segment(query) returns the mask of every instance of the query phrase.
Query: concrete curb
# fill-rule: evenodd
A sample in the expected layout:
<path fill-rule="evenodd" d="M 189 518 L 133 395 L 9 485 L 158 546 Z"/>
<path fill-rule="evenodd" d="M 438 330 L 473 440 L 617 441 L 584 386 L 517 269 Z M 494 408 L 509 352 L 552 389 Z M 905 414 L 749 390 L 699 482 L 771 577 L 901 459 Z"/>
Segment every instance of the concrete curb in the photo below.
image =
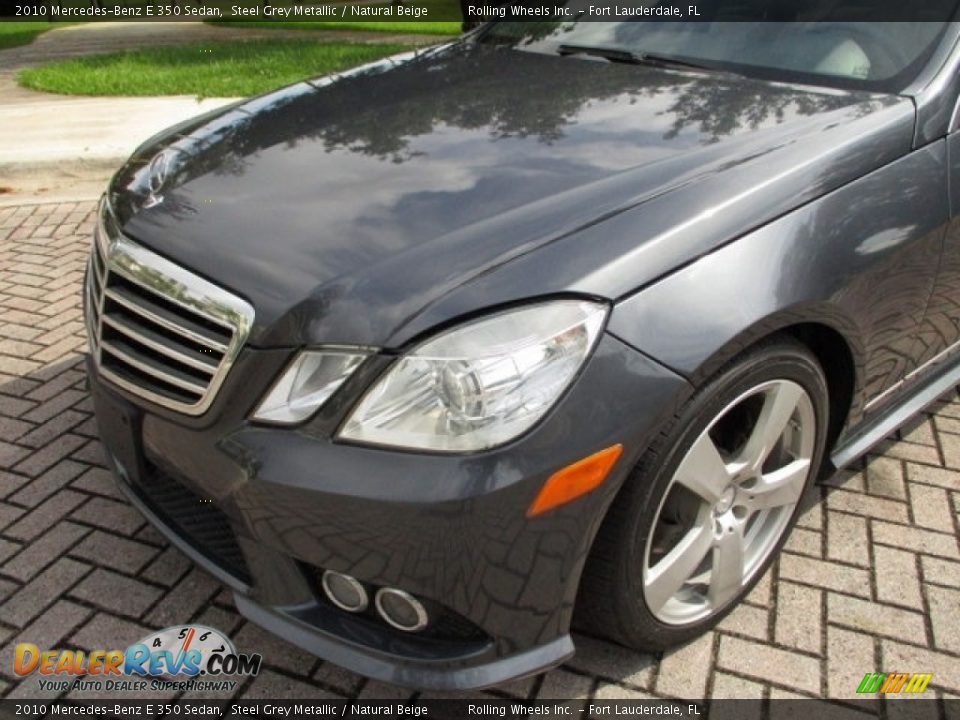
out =
<path fill-rule="evenodd" d="M 0 209 L 24 206 L 33 206 L 68 203 L 78 203 L 93 202 L 99 200 L 100 194 L 95 194 L 87 196 L 79 196 L 75 194 L 67 194 L 65 195 L 58 195 L 26 197 L 18 195 L 6 196 L 8 199 L 0 199 Z"/>
<path fill-rule="evenodd" d="M 0 177 L 7 179 L 27 174 L 39 172 L 49 172 L 55 170 L 76 175 L 86 175 L 92 173 L 114 172 L 130 155 L 117 154 L 113 157 L 80 158 L 73 160 L 60 160 L 56 159 L 21 162 L 0 163 Z"/>
<path fill-rule="evenodd" d="M 109 179 L 127 158 L 119 155 L 113 158 L 101 158 L 60 161 L 55 160 L 32 162 L 0 164 L 0 208 L 23 205 L 70 202 L 78 202 L 97 199 L 103 192 Z"/>

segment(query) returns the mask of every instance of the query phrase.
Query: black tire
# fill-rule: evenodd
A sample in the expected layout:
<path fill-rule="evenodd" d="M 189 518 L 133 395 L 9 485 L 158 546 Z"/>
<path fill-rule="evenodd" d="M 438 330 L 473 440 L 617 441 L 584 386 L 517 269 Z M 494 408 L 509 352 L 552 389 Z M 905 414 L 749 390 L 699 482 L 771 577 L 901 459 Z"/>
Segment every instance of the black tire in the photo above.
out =
<path fill-rule="evenodd" d="M 662 650 L 691 640 L 714 626 L 746 596 L 776 557 L 794 524 L 803 503 L 798 503 L 775 547 L 735 598 L 723 608 L 706 618 L 682 625 L 664 623 L 651 612 L 645 598 L 642 578 L 647 540 L 664 496 L 678 467 L 690 447 L 723 409 L 751 388 L 771 380 L 789 380 L 800 385 L 810 397 L 816 419 L 815 442 L 806 488 L 815 480 L 822 461 L 828 428 L 829 408 L 828 388 L 823 372 L 815 357 L 804 345 L 789 337 L 778 336 L 751 349 L 729 363 L 699 388 L 664 428 L 645 453 L 613 503 L 596 539 L 582 577 L 575 617 L 575 627 L 640 650 Z"/>

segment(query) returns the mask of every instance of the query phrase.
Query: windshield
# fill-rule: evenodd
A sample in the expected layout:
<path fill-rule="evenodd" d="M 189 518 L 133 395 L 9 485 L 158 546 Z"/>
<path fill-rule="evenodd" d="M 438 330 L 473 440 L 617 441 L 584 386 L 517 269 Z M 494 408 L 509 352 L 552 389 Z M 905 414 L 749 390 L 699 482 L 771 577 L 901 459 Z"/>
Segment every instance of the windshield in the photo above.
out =
<path fill-rule="evenodd" d="M 592 57 L 603 56 L 613 60 L 631 59 L 635 62 L 673 60 L 709 70 L 723 70 L 766 79 L 893 93 L 905 89 L 928 61 L 946 31 L 946 22 L 872 22 L 855 20 L 882 11 L 881 3 L 864 0 L 826 0 L 798 3 L 775 0 L 746 3 L 741 0 L 711 0 L 697 4 L 702 18 L 700 22 L 594 21 L 568 22 L 496 22 L 484 36 L 481 42 L 509 44 L 520 50 L 577 57 L 577 48 L 585 48 Z M 958 0 L 925 0 L 917 10 L 917 16 L 952 17 Z M 565 4 L 575 13 L 581 10 L 589 14 L 590 4 L 574 0 Z M 636 6 L 656 7 L 660 2 L 638 2 Z"/>

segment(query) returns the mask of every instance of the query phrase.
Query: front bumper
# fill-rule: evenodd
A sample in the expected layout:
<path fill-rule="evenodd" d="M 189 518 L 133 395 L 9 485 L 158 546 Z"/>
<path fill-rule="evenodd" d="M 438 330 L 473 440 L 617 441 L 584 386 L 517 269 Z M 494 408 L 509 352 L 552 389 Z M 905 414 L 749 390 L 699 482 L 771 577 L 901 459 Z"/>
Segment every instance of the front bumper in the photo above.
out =
<path fill-rule="evenodd" d="M 604 513 L 650 438 L 686 391 L 686 382 L 611 336 L 605 336 L 571 389 L 543 422 L 517 441 L 492 451 L 469 455 L 432 455 L 356 446 L 334 441 L 329 430 L 350 407 L 342 397 L 312 423 L 293 430 L 250 425 L 246 419 L 256 399 L 248 388 L 263 388 L 291 355 L 287 351 L 244 350 L 211 409 L 202 418 L 185 418 L 144 402 L 101 380 L 92 361 L 87 365 L 101 436 L 122 489 L 138 509 L 180 549 L 234 589 L 238 611 L 259 625 L 323 658 L 370 677 L 416 688 L 472 689 L 539 672 L 563 661 L 574 652 L 569 630 L 582 568 Z M 323 569 L 347 573 L 372 586 L 400 588 L 440 608 L 437 625 L 422 634 L 404 634 L 370 615 L 350 615 L 325 600 L 316 579 Z M 530 520 L 524 514 L 545 480 L 557 469 L 617 442 L 626 450 L 605 483 L 591 494 Z"/>

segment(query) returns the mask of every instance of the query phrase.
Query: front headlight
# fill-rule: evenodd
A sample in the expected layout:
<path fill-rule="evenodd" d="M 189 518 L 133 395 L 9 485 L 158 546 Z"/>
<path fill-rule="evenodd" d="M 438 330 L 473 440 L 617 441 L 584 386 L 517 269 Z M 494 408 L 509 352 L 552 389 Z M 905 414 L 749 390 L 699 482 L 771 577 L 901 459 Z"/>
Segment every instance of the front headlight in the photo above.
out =
<path fill-rule="evenodd" d="M 560 300 L 514 309 L 467 324 L 430 340 L 396 362 L 369 391 L 341 429 L 340 438 L 367 443 L 446 452 L 478 451 L 509 441 L 531 427 L 553 406 L 590 354 L 607 316 L 607 306 L 589 301 Z"/>
<path fill-rule="evenodd" d="M 301 422 L 314 414 L 350 376 L 367 356 L 359 353 L 332 351 L 307 351 L 300 353 L 270 390 L 261 402 L 253 416 L 257 420 L 283 424 L 292 424 Z"/>

